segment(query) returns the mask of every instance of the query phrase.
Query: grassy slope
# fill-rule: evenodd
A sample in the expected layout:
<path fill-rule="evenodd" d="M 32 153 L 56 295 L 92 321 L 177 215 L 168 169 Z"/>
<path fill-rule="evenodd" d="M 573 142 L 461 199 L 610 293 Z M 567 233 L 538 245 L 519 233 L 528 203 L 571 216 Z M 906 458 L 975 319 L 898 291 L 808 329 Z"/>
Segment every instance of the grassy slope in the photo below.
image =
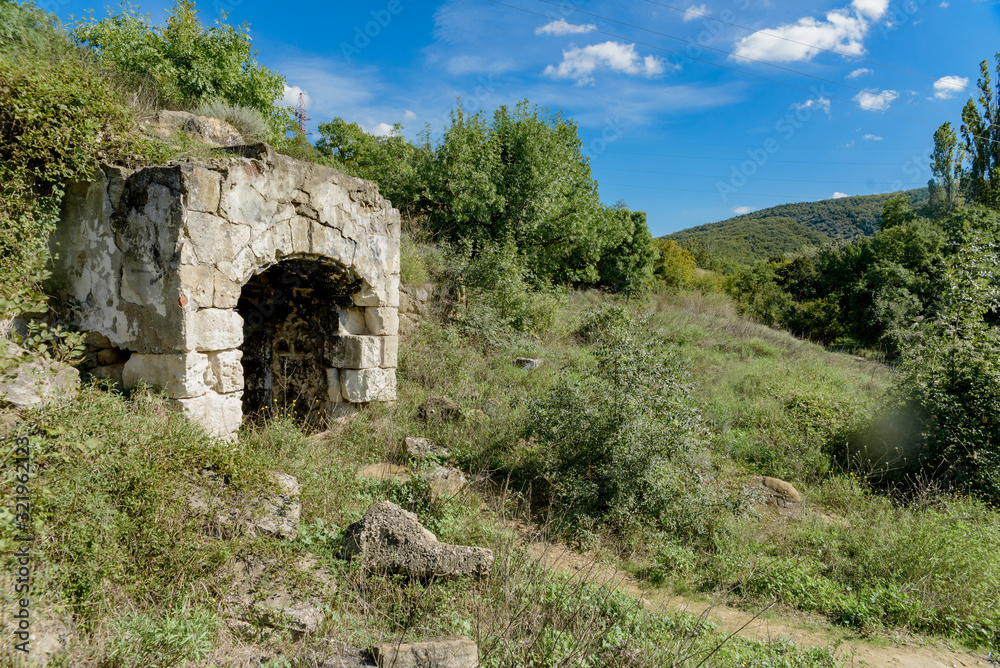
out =
<path fill-rule="evenodd" d="M 323 636 L 359 645 L 386 638 L 468 633 L 478 638 L 488 665 L 513 665 L 576 653 L 595 658 L 624 638 L 645 657 L 634 665 L 660 665 L 689 651 L 704 656 L 722 637 L 695 626 L 691 617 L 646 614 L 630 599 L 536 569 L 501 521 L 516 497 L 433 499 L 426 483 L 363 480 L 354 474 L 365 463 L 399 460 L 400 441 L 407 435 L 429 436 L 451 449 L 455 460 L 473 473 L 509 458 L 532 398 L 541 395 L 558 378 L 561 367 L 590 355 L 572 335 L 577 323 L 606 299 L 595 293 L 577 293 L 564 304 L 552 328 L 540 337 L 485 354 L 451 329 L 428 323 L 402 346 L 398 405 L 374 407 L 328 437 L 311 440 L 285 419 L 245 433 L 236 448 L 213 446 L 151 395 L 139 392 L 129 399 L 92 388 L 72 407 L 31 414 L 12 431 L 30 434 L 39 456 L 41 492 L 35 506 L 40 540 L 36 560 L 47 567 L 38 584 L 79 612 L 82 634 L 73 665 L 98 665 L 140 618 L 186 621 L 192 641 L 200 627 L 218 661 L 239 642 L 217 625 L 227 584 L 216 575 L 219 566 L 242 554 L 263 554 L 275 564 L 293 564 L 302 554 L 314 553 L 338 578 Z M 904 626 L 995 644 L 995 613 L 1000 533 L 995 514 L 968 500 L 946 500 L 927 510 L 899 508 L 868 492 L 856 478 L 828 475 L 822 448 L 830 432 L 870 413 L 892 375 L 885 368 L 825 350 L 739 318 L 723 296 L 685 293 L 657 298 L 649 328 L 677 344 L 690 366 L 695 395 L 709 424 L 708 483 L 737 491 L 750 473 L 780 474 L 793 481 L 811 504 L 798 522 L 777 522 L 766 513 L 725 510 L 711 548 L 641 537 L 613 550 L 634 572 L 682 590 L 729 591 L 747 604 L 779 603 L 814 611 L 867 633 Z M 363 576 L 336 555 L 339 531 L 375 501 L 388 497 L 413 510 L 444 541 L 492 546 L 499 554 L 497 574 L 489 583 L 414 583 Z M 265 470 L 296 474 L 303 488 L 302 538 L 289 544 L 261 538 L 220 541 L 203 535 L 183 511 L 183 480 L 207 465 L 249 488 L 267 485 Z M 707 665 L 770 661 L 775 666 L 831 666 L 825 652 L 797 653 L 786 646 L 731 641 Z M 415 409 L 427 396 L 450 395 L 469 411 L 490 401 L 501 407 L 495 419 L 469 418 L 457 424 L 423 424 Z M 541 355 L 547 364 L 530 374 L 510 365 L 512 356 Z M 279 634 L 266 641 L 274 652 L 301 656 L 302 646 Z M 122 665 L 141 665 L 133 645 L 127 645 Z M 154 647 L 164 640 L 147 629 Z M 10 537 L 9 516 L 0 536 Z M 929 576 L 938 584 L 921 590 Z"/>
<path fill-rule="evenodd" d="M 879 228 L 884 202 L 898 193 L 864 196 L 859 196 L 812 202 L 779 205 L 728 219 L 683 230 L 666 236 L 686 247 L 693 242 L 700 242 L 708 251 L 721 257 L 739 262 L 752 262 L 799 249 L 804 245 L 821 243 L 833 239 L 846 239 L 870 235 Z M 927 201 L 927 188 L 905 191 L 914 207 Z"/>

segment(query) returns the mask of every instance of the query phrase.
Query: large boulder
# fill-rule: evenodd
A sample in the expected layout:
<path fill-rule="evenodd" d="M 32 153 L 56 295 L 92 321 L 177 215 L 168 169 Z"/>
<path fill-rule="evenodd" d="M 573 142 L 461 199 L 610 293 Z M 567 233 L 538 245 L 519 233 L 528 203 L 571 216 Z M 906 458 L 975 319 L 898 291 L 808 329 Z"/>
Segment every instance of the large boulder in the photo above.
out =
<path fill-rule="evenodd" d="M 0 376 L 0 406 L 11 406 L 16 409 L 26 409 L 39 407 L 47 403 L 76 398 L 79 392 L 80 376 L 78 369 L 43 356 L 37 356 L 28 359 Z M 0 341 L 0 345 L 7 344 L 6 357 L 11 358 L 26 355 L 24 351 L 11 343 Z"/>
<path fill-rule="evenodd" d="M 407 456 L 412 459 L 425 459 L 431 457 L 446 459 L 450 456 L 450 452 L 430 439 L 419 437 L 405 437 L 404 442 Z"/>
<path fill-rule="evenodd" d="M 494 559 L 492 551 L 485 548 L 451 545 L 438 542 L 437 538 L 421 524 L 415 515 L 388 501 L 383 501 L 372 506 L 361 519 L 348 527 L 344 539 L 344 552 L 347 557 L 359 556 L 366 571 L 401 574 L 413 577 L 437 577 L 464 576 L 482 579 L 490 573 Z"/>
<path fill-rule="evenodd" d="M 478 647 L 474 641 L 464 636 L 443 636 L 412 643 L 383 643 L 372 648 L 372 654 L 379 668 L 477 668 L 479 664 Z"/>
<path fill-rule="evenodd" d="M 462 415 L 462 411 L 459 405 L 447 397 L 439 396 L 437 397 L 432 397 L 423 402 L 418 409 L 418 415 L 421 419 L 426 421 L 437 420 L 448 422 L 452 422 L 461 419 Z"/>
<path fill-rule="evenodd" d="M 237 129 L 224 120 L 203 116 L 198 116 L 189 112 L 164 110 L 158 112 L 153 119 L 152 126 L 154 132 L 164 137 L 182 131 L 197 141 L 218 146 L 227 147 L 245 144 L 245 140 Z"/>

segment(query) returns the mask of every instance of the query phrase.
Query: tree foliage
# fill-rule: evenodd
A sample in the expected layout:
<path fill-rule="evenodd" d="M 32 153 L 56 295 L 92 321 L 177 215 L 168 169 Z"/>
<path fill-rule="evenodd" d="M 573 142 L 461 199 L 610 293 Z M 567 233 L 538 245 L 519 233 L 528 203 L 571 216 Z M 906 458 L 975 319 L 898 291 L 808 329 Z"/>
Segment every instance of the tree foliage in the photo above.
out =
<path fill-rule="evenodd" d="M 97 21 L 93 18 L 76 26 L 72 35 L 78 43 L 89 47 L 108 65 L 125 77 L 135 80 L 152 82 L 167 100 L 190 107 L 217 99 L 232 104 L 255 109 L 271 121 L 283 137 L 285 113 L 273 105 L 282 96 L 284 81 L 282 76 L 257 63 L 247 26 L 235 27 L 219 23 L 207 29 L 198 20 L 194 0 L 177 0 L 164 27 L 152 25 L 148 16 L 140 15 L 134 7 L 125 5 L 122 12 Z"/>

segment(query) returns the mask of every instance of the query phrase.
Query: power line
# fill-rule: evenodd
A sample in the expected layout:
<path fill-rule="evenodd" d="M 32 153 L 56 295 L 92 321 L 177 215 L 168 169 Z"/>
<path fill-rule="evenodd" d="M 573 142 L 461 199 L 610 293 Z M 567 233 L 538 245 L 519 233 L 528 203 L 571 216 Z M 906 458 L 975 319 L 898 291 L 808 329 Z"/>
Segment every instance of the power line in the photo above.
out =
<path fill-rule="evenodd" d="M 611 155 L 628 155 L 650 157 L 657 157 L 676 158 L 690 160 L 718 160 L 739 163 L 752 159 L 747 156 L 731 157 L 701 156 L 647 153 L 620 151 L 614 151 Z M 832 166 L 842 165 L 847 166 L 870 165 L 889 166 L 900 165 L 900 161 L 890 162 L 838 162 L 815 160 L 785 160 L 768 158 L 767 163 L 800 164 L 816 165 L 820 164 Z"/>
<path fill-rule="evenodd" d="M 892 182 L 857 181 L 835 180 L 820 180 L 785 178 L 772 178 L 753 176 L 747 180 L 760 181 L 765 181 L 843 185 L 888 186 Z M 706 174 L 696 174 L 684 172 L 666 172 L 617 168 L 608 168 L 597 168 L 601 171 L 608 171 L 632 173 L 655 176 L 672 176 L 719 179 L 726 179 L 730 175 Z"/>
<path fill-rule="evenodd" d="M 645 2 L 715 22 L 738 28 L 755 34 L 759 34 L 830 53 L 852 60 L 876 66 L 923 78 L 957 88 L 964 91 L 969 86 L 957 84 L 927 75 L 897 67 L 880 63 L 834 50 L 803 42 L 746 26 L 695 12 L 652 0 L 644 0 Z"/>
<path fill-rule="evenodd" d="M 618 39 L 629 40 L 636 44 L 660 51 L 680 56 L 697 62 L 701 62 L 709 65 L 798 90 L 811 94 L 816 92 L 807 88 L 761 75 L 734 67 L 695 57 L 658 46 L 636 40 L 600 29 L 592 29 L 591 31 Z M 544 18 L 550 18 L 544 14 L 495 0 L 486 0 L 487 2 Z M 881 113 L 906 120 L 912 121 L 926 126 L 935 127 L 935 123 L 930 122 L 886 110 Z M 855 106 L 868 111 L 874 110 L 853 100 L 832 95 L 828 95 L 829 98 Z M 580 27 L 584 26 L 566 21 L 569 25 Z"/>
<path fill-rule="evenodd" d="M 824 78 L 780 65 L 757 59 L 738 55 L 733 52 L 699 43 L 694 41 L 639 26 L 557 3 L 552 0 L 538 0 L 536 1 L 555 6 L 565 10 L 582 14 L 602 20 L 678 41 L 762 65 L 813 79 L 825 83 L 850 89 L 860 93 L 867 92 L 866 89 Z M 922 109 L 960 118 L 960 114 L 950 112 L 905 100 L 899 100 L 904 104 Z"/>

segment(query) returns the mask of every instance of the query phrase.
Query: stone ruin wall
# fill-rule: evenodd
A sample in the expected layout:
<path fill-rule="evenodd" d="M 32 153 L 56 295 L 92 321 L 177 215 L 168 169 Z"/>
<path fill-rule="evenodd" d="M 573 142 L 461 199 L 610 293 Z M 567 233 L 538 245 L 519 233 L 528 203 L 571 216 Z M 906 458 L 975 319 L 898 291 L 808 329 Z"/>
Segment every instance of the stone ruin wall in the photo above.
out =
<path fill-rule="evenodd" d="M 399 214 L 372 183 L 347 176 L 335 170 L 278 155 L 266 145 L 230 149 L 235 156 L 146 168 L 133 173 L 104 164 L 92 182 L 73 185 L 67 193 L 62 221 L 52 240 L 56 275 L 73 310 L 73 323 L 88 334 L 98 375 L 114 377 L 129 387 L 143 380 L 164 390 L 183 413 L 218 437 L 234 437 L 250 400 L 284 406 L 296 401 L 300 415 L 337 417 L 359 403 L 394 400 L 398 333 L 399 279 Z"/>

